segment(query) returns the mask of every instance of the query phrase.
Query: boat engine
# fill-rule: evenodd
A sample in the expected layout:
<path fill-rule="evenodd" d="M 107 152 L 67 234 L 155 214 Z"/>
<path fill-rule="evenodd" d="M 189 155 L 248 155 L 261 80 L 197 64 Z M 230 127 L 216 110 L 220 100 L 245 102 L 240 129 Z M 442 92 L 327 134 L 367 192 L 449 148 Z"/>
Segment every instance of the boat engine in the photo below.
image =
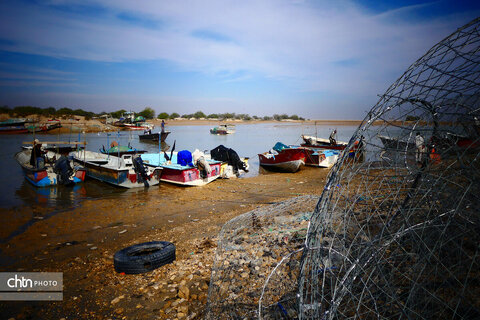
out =
<path fill-rule="evenodd" d="M 57 179 L 59 184 L 68 185 L 73 184 L 73 180 L 71 178 L 74 172 L 69 159 L 66 156 L 62 155 L 59 159 L 55 161 L 54 167 L 53 169 L 54 171 L 57 175 Z"/>
<path fill-rule="evenodd" d="M 148 182 L 149 178 L 147 174 L 147 170 L 144 163 L 140 156 L 138 156 L 133 158 L 133 162 L 134 170 L 140 178 L 141 179 L 138 179 L 139 182 L 143 182 L 145 187 L 149 187 L 149 183 Z"/>

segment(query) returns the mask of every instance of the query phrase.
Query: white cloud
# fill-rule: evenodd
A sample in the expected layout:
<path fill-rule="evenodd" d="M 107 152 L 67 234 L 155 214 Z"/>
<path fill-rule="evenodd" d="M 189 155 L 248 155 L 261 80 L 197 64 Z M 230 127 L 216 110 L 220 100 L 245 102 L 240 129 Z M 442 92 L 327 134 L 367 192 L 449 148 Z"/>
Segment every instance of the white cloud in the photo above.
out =
<path fill-rule="evenodd" d="M 337 94 L 347 91 L 358 94 L 380 93 L 412 63 L 434 44 L 469 20 L 466 16 L 456 15 L 448 18 L 419 21 L 406 21 L 409 13 L 416 10 L 416 6 L 399 9 L 376 15 L 366 11 L 349 1 L 320 1 L 312 2 L 271 0 L 267 1 L 154 1 L 101 0 L 77 1 L 54 0 L 47 3 L 53 7 L 36 5 L 0 3 L 0 38 L 11 41 L 0 45 L 0 49 L 59 57 L 113 62 L 163 59 L 172 62 L 182 71 L 194 71 L 210 74 L 234 74 L 242 70 L 242 77 L 248 79 L 250 74 L 286 81 L 298 91 L 317 91 Z M 100 16 L 59 11 L 51 8 L 61 6 L 100 6 L 106 9 Z M 120 21 L 116 15 L 124 13 L 158 22 L 158 28 L 146 27 L 140 23 Z M 202 38 L 193 36 L 197 30 L 207 30 L 218 34 L 232 41 L 216 41 L 211 38 Z M 352 65 L 340 66 L 336 61 L 357 61 Z"/>

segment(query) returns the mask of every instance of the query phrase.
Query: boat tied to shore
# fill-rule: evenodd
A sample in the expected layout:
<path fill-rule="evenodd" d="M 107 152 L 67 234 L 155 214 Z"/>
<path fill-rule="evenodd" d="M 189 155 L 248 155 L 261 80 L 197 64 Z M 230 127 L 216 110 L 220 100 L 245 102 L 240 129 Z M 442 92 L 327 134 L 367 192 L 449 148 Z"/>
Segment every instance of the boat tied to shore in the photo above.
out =
<path fill-rule="evenodd" d="M 30 147 L 23 148 L 23 150 L 16 153 L 14 157 L 18 164 L 21 166 L 25 179 L 36 187 L 45 187 L 57 185 L 71 185 L 85 181 L 86 170 L 82 167 L 73 165 L 72 157 L 67 157 L 65 153 L 60 153 L 60 150 L 53 151 L 51 146 L 49 150 L 42 149 L 42 143 L 37 140 L 35 140 Z"/>
<path fill-rule="evenodd" d="M 139 139 L 142 141 L 147 142 L 157 142 L 155 143 L 161 142 L 165 142 L 165 141 L 167 137 L 171 132 L 170 131 L 166 131 L 155 133 L 151 133 L 151 130 L 144 132 L 144 134 L 139 135 Z"/>
<path fill-rule="evenodd" d="M 226 179 L 239 177 L 242 174 L 249 171 L 248 157 L 240 158 L 237 153 L 237 152 L 230 148 L 228 148 L 222 145 L 220 145 L 213 149 L 212 149 L 207 157 L 208 158 L 222 162 L 221 169 L 220 177 Z"/>
<path fill-rule="evenodd" d="M 90 151 L 81 150 L 70 153 L 76 163 L 85 166 L 87 178 L 88 177 L 120 187 L 129 188 L 146 187 L 159 185 L 162 168 L 145 166 L 139 154 L 124 154 L 119 157 L 113 155 Z"/>
<path fill-rule="evenodd" d="M 289 146 L 284 144 L 278 141 L 273 148 L 267 152 L 262 153 L 258 154 L 259 158 L 260 166 L 272 170 L 287 172 L 293 173 L 298 171 L 302 165 L 305 165 L 306 159 L 306 153 L 305 148 L 301 147 Z"/>
<path fill-rule="evenodd" d="M 178 152 L 173 152 L 174 147 L 169 154 L 165 152 L 155 153 L 145 153 L 141 155 L 142 160 L 147 166 L 158 167 L 162 168 L 160 179 L 161 181 L 184 186 L 203 186 L 215 180 L 220 177 L 222 162 L 214 160 L 208 160 L 203 153 L 197 150 L 192 153 L 186 149 Z"/>

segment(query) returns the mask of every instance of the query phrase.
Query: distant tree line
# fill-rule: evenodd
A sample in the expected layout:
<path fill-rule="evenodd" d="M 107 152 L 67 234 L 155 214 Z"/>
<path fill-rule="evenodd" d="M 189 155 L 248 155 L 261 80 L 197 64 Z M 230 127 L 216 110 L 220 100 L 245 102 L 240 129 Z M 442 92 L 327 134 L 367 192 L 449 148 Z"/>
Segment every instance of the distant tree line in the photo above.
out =
<path fill-rule="evenodd" d="M 68 116 L 84 116 L 87 120 L 104 115 L 109 115 L 114 118 L 121 118 L 128 110 L 122 109 L 110 113 L 105 112 L 97 113 L 87 111 L 80 109 L 61 108 L 57 110 L 55 107 L 44 108 L 29 106 L 18 106 L 10 109 L 8 106 L 0 106 L 0 113 L 4 113 L 13 116 L 24 117 L 35 114 L 49 117 Z M 272 116 L 266 116 L 260 117 L 247 114 L 225 113 L 215 113 L 206 115 L 203 111 L 198 111 L 192 114 L 185 114 L 181 115 L 175 112 L 170 114 L 163 112 L 159 113 L 157 117 L 159 119 L 174 119 L 179 117 L 188 119 L 192 118 L 199 119 L 241 120 L 266 120 L 264 121 L 275 120 L 279 121 L 288 119 L 293 120 L 306 120 L 298 115 L 276 114 Z M 146 119 L 151 119 L 155 118 L 155 112 L 151 107 L 147 107 L 139 112 L 135 112 L 136 116 L 142 116 Z"/>

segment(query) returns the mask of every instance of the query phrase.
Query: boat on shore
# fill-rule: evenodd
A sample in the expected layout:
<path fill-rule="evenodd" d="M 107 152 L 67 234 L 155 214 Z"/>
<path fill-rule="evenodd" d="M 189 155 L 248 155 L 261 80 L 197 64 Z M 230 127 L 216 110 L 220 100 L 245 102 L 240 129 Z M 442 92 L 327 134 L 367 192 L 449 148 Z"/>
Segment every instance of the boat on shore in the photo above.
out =
<path fill-rule="evenodd" d="M 223 124 L 221 125 L 220 125 L 210 129 L 210 133 L 215 134 L 222 135 L 231 134 L 235 133 L 236 129 L 235 125 L 227 124 Z"/>
<path fill-rule="evenodd" d="M 142 141 L 150 142 L 154 142 L 158 143 L 159 141 L 164 143 L 167 137 L 171 132 L 169 131 L 163 131 L 165 132 L 153 133 L 147 133 L 139 135 L 139 139 Z"/>
<path fill-rule="evenodd" d="M 14 134 L 27 133 L 28 131 L 27 127 L 25 127 L 25 123 L 27 122 L 27 119 L 22 119 L 24 118 L 18 119 L 13 118 L 0 122 L 0 134 Z"/>
<path fill-rule="evenodd" d="M 285 172 L 289 172 L 293 173 L 299 170 L 301 166 L 305 164 L 306 160 L 306 153 L 305 148 L 301 147 L 291 147 L 284 144 L 278 141 L 270 151 L 259 154 L 258 153 L 260 165 L 261 166 L 267 169 Z"/>
<path fill-rule="evenodd" d="M 133 154 L 125 154 L 119 157 L 108 154 L 83 150 L 70 153 L 75 162 L 85 167 L 87 177 L 111 184 L 115 186 L 127 188 L 132 188 L 153 186 L 159 184 L 159 179 L 162 169 L 157 167 L 148 167 L 143 164 L 140 157 Z"/>
<path fill-rule="evenodd" d="M 305 165 L 309 166 L 313 166 L 323 168 L 329 168 L 333 166 L 337 162 L 339 155 L 341 151 L 330 149 L 313 148 L 307 149 L 305 151 L 306 156 Z"/>
<path fill-rule="evenodd" d="M 63 185 L 71 185 L 82 182 L 84 181 L 86 172 L 85 169 L 79 166 L 72 166 L 71 160 L 64 155 L 50 151 L 47 151 L 43 156 L 44 161 L 42 165 L 31 165 L 31 155 L 34 149 L 30 148 L 16 153 L 14 157 L 17 162 L 21 167 L 26 180 L 36 187 L 46 187 L 60 184 Z"/>
<path fill-rule="evenodd" d="M 408 141 L 399 139 L 399 138 L 380 135 L 378 135 L 378 139 L 379 138 L 386 149 L 397 150 L 414 150 L 416 146 L 414 140 Z"/>
<path fill-rule="evenodd" d="M 142 160 L 147 166 L 158 167 L 162 168 L 160 179 L 161 181 L 184 186 L 203 186 L 215 180 L 220 177 L 221 167 L 222 162 L 218 161 L 205 159 L 209 169 L 203 168 L 192 157 L 190 162 L 185 162 L 179 159 L 179 155 L 182 151 L 178 152 L 163 153 L 145 153 L 141 155 Z"/>
<path fill-rule="evenodd" d="M 59 128 L 63 127 L 62 126 L 59 120 L 53 119 L 51 119 L 46 122 L 40 123 L 34 123 L 27 126 L 26 127 L 29 133 L 45 133 L 52 130 Z"/>

